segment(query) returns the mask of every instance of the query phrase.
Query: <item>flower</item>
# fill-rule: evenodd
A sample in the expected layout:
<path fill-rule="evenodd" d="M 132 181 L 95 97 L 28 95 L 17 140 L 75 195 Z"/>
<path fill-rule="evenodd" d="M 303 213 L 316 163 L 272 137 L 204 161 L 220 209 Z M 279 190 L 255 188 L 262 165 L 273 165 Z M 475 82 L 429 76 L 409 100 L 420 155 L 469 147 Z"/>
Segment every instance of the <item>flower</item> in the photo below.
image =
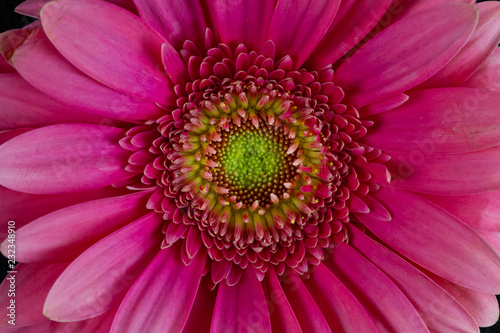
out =
<path fill-rule="evenodd" d="M 500 293 L 499 220 L 500 171 L 499 89 L 496 73 L 499 64 L 500 6 L 497 2 L 418 1 L 262 0 L 167 1 L 29 0 L 17 8 L 19 12 L 41 18 L 29 26 L 0 34 L 2 92 L 0 98 L 2 120 L 0 163 L 2 209 L 3 255 L 21 262 L 0 286 L 0 307 L 6 309 L 12 299 L 8 292 L 14 278 L 17 304 L 16 328 L 25 327 L 31 332 L 209 332 L 429 332 L 472 332 L 496 322 L 499 310 L 494 295 Z M 3 316 L 2 327 L 12 326 L 11 317 Z"/>

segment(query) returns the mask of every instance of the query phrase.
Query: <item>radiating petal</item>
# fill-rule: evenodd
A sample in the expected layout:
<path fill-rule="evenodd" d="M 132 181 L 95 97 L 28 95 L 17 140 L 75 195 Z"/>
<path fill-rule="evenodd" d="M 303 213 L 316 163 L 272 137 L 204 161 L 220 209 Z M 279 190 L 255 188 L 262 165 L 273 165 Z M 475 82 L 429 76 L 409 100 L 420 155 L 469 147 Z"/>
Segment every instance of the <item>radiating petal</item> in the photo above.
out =
<path fill-rule="evenodd" d="M 262 286 L 252 269 L 246 269 L 239 282 L 237 287 L 229 286 L 223 281 L 219 287 L 212 319 L 211 332 L 271 332 L 271 326 L 267 304 Z"/>
<path fill-rule="evenodd" d="M 339 0 L 304 0 L 299 2 L 292 0 L 279 0 L 276 6 L 271 22 L 267 38 L 271 40 L 275 43 L 278 57 L 282 57 L 288 55 L 293 59 L 295 68 L 299 68 L 311 53 L 330 26 L 335 16 L 340 2 Z"/>
<path fill-rule="evenodd" d="M 423 193 L 447 195 L 462 195 L 479 193 L 500 189 L 500 174 L 497 169 L 500 164 L 500 145 L 480 151 L 460 154 L 430 154 L 424 145 L 421 148 L 408 153 L 384 151 L 393 158 L 388 164 L 393 177 L 391 184 L 395 187 L 407 190 Z"/>
<path fill-rule="evenodd" d="M 408 298 L 423 319 L 430 331 L 435 332 L 472 332 L 477 331 L 477 326 L 474 320 L 462 306 L 451 296 L 425 275 L 410 264 L 399 257 L 388 249 L 372 240 L 356 228 L 350 228 L 350 239 L 351 244 L 385 273 Z M 437 309 L 442 309 L 446 311 L 446 316 L 439 312 Z"/>
<path fill-rule="evenodd" d="M 119 7 L 102 1 L 92 0 L 83 1 L 61 0 L 52 2 L 43 7 L 41 19 L 46 34 L 58 50 L 74 65 L 88 75 L 112 88 L 135 97 L 162 104 L 172 105 L 175 101 L 174 93 L 161 65 L 161 45 L 166 42 L 161 36 L 147 26 L 135 15 Z"/>
<path fill-rule="evenodd" d="M 391 0 L 368 0 L 363 1 L 353 0 L 342 0 L 340 4 L 338 11 L 333 22 L 326 33 L 312 53 L 308 63 L 314 68 L 320 69 L 335 62 L 361 41 L 375 26 L 382 17 L 388 8 Z"/>
<path fill-rule="evenodd" d="M 0 56 L 0 72 L 1 74 L 12 73 L 16 73 L 16 70 L 7 62 L 3 56 Z"/>
<path fill-rule="evenodd" d="M 130 289 L 121 304 L 110 332 L 137 332 L 141 331 L 154 332 L 180 332 L 187 319 L 196 295 L 205 263 L 205 254 L 200 254 L 193 260 L 189 266 L 185 266 L 180 257 L 180 249 L 178 245 L 160 251 Z"/>
<path fill-rule="evenodd" d="M 332 330 L 340 330 L 343 332 L 378 332 L 372 320 L 366 311 L 359 302 L 340 280 L 332 273 L 328 269 L 324 264 L 320 264 L 315 269 L 311 276 L 305 283 L 318 305 L 322 311 Z"/>
<path fill-rule="evenodd" d="M 68 207 L 43 216 L 16 231 L 16 242 L 18 250 L 16 256 L 16 261 L 36 263 L 68 262 L 74 259 L 94 243 L 114 231 L 146 214 L 145 206 L 148 198 L 148 192 L 141 192 L 123 196 L 93 200 Z M 7 254 L 9 241 L 4 241 L 1 247 L 2 253 Z"/>
<path fill-rule="evenodd" d="M 124 134 L 122 130 L 117 128 L 84 124 L 61 124 L 41 128 L 19 135 L 0 146 L 0 184 L 13 190 L 35 194 L 65 193 L 86 190 L 106 186 L 127 178 L 131 176 L 125 169 L 128 152 L 118 145 L 118 141 Z"/>
<path fill-rule="evenodd" d="M 114 317 L 116 313 L 116 308 L 103 314 L 93 318 L 81 321 L 69 322 L 59 322 L 51 321 L 50 324 L 49 329 L 40 333 L 46 332 L 55 333 L 76 333 L 74 332 L 83 333 L 108 332 L 111 327 Z"/>
<path fill-rule="evenodd" d="M 481 88 L 487 89 L 491 91 L 500 92 L 500 48 L 497 48 L 485 61 L 478 69 L 463 85 L 468 87 Z"/>
<path fill-rule="evenodd" d="M 3 309 L 9 309 L 11 299 L 18 300 L 15 304 L 14 317 L 7 315 L 11 310 L 6 310 L 7 313 L 1 316 L 0 327 L 5 328 L 9 327 L 13 328 L 12 324 L 7 323 L 12 319 L 15 319 L 15 327 L 22 327 L 45 321 L 46 319 L 43 315 L 43 305 L 46 297 L 50 289 L 55 281 L 69 264 L 54 264 L 46 265 L 32 264 L 28 265 L 22 264 L 18 264 L 15 268 L 16 273 L 7 274 L 0 287 L 0 304 Z M 11 285 L 15 286 L 13 289 Z"/>
<path fill-rule="evenodd" d="M 117 119 L 147 119 L 160 115 L 160 110 L 154 103 L 141 100 L 119 92 L 106 86 L 83 73 L 64 58 L 55 48 L 49 40 L 40 26 L 35 26 L 6 32 L 0 36 L 0 52 L 6 56 L 25 80 L 42 92 L 55 99 L 68 105 L 61 108 L 64 116 L 66 108 L 74 112 L 73 118 L 81 117 L 85 121 L 85 114 L 79 110 Z"/>
<path fill-rule="evenodd" d="M 192 0 L 188 1 L 180 0 L 133 0 L 138 10 L 140 17 L 164 37 L 177 50 L 181 49 L 185 41 L 189 40 L 193 42 L 198 46 L 203 46 L 205 41 L 205 36 L 206 24 L 202 9 L 199 0 Z"/>
<path fill-rule="evenodd" d="M 497 109 L 500 104 L 500 94 L 495 94 L 486 90 L 457 87 L 459 88 L 441 88 L 418 91 L 409 95 L 409 101 L 394 110 L 382 113 L 370 118 L 376 124 L 376 128 L 363 139 L 369 145 L 376 148 L 394 151 L 409 152 L 421 149 L 428 153 L 460 153 L 476 151 L 488 148 L 500 143 L 500 129 L 497 125 L 500 121 L 500 114 Z"/>
<path fill-rule="evenodd" d="M 442 68 L 454 57 L 467 41 L 473 32 L 478 21 L 478 14 L 473 5 L 459 4 L 436 7 L 431 10 L 417 13 L 400 22 L 390 26 L 372 39 L 336 70 L 334 81 L 346 91 L 346 102 L 361 106 L 387 98 L 413 87 L 433 75 Z"/>
<path fill-rule="evenodd" d="M 161 225 L 163 221 L 160 214 L 151 213 L 106 237 L 87 250 L 72 263 L 57 280 L 48 295 L 44 307 L 44 315 L 53 320 L 60 321 L 76 321 L 91 318 L 104 313 L 112 308 L 124 295 L 150 261 L 159 250 L 161 241 Z"/>
<path fill-rule="evenodd" d="M 479 12 L 479 19 L 478 24 L 473 34 L 470 39 L 455 57 L 441 70 L 428 80 L 419 86 L 420 89 L 425 88 L 453 86 L 458 86 L 474 73 L 477 69 L 497 47 L 500 41 L 500 3 L 493 1 L 476 4 Z"/>
<path fill-rule="evenodd" d="M 212 316 L 216 300 L 217 291 L 212 291 L 207 287 L 211 278 L 206 274 L 201 280 L 190 314 L 182 330 L 182 333 L 190 333 L 209 332 L 211 324 Z"/>
<path fill-rule="evenodd" d="M 266 40 L 267 34 L 275 6 L 275 1 L 265 0 L 247 1 L 219 0 L 208 1 L 209 6 L 216 28 L 216 30 L 219 34 L 222 42 L 233 47 L 243 43 L 251 51 L 259 51 Z"/>
<path fill-rule="evenodd" d="M 393 220 L 384 222 L 372 218 L 367 214 L 361 214 L 357 215 L 361 222 L 378 237 L 392 248 L 419 265 L 448 280 L 472 289 L 488 293 L 500 293 L 500 258 L 484 239 L 468 226 L 444 210 L 428 201 L 414 194 L 404 191 L 391 188 L 382 188 L 373 195 L 392 212 Z"/>
<path fill-rule="evenodd" d="M 450 196 L 424 195 L 425 198 L 442 207 L 447 211 L 455 216 L 475 230 L 479 231 L 494 232 L 500 232 L 500 190 L 478 194 L 463 196 Z"/>
<path fill-rule="evenodd" d="M 324 262 L 333 273 L 346 286 L 365 308 L 380 332 L 429 332 L 422 319 L 406 297 L 388 277 L 367 259 L 349 245 L 344 244 L 334 248 L 331 252 L 331 257 Z"/>
<path fill-rule="evenodd" d="M 53 0 L 26 0 L 16 7 L 15 11 L 20 14 L 36 18 L 40 18 L 40 11 L 44 5 Z M 136 11 L 134 4 L 131 0 L 104 0 L 108 2 L 113 3 L 130 11 L 135 13 Z"/>

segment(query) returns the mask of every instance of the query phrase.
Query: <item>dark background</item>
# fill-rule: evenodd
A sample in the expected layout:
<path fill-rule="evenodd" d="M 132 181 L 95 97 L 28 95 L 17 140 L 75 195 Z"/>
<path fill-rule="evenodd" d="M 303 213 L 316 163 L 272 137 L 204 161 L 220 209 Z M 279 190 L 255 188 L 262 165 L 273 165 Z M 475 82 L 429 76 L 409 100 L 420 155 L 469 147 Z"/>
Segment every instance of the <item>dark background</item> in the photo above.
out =
<path fill-rule="evenodd" d="M 2 32 L 11 29 L 20 28 L 34 21 L 32 18 L 26 17 L 15 13 L 14 9 L 18 4 L 22 2 L 17 0 L 0 0 L 0 32 Z M 7 263 L 6 259 L 2 256 L 0 256 L 1 265 L 0 266 L 0 278 L 4 279 L 3 278 L 8 270 Z M 481 333 L 500 333 L 500 321 L 493 326 L 485 329 L 481 329 Z M 497 298 L 500 303 L 500 298 L 498 295 Z M 479 2 L 484 2 L 482 1 L 476 1 Z"/>

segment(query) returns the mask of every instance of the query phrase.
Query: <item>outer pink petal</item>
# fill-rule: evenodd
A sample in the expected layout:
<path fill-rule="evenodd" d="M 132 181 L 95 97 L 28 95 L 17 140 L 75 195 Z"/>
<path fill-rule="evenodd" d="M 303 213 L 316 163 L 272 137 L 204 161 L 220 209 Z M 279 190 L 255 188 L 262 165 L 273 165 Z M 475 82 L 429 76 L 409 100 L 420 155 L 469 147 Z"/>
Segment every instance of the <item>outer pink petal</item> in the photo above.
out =
<path fill-rule="evenodd" d="M 189 316 L 182 330 L 182 333 L 190 333 L 209 332 L 211 324 L 213 311 L 215 305 L 217 293 L 217 290 L 211 291 L 208 287 L 209 283 L 211 283 L 211 278 L 209 273 L 202 278 L 196 294 L 196 298 L 191 309 Z"/>
<path fill-rule="evenodd" d="M 88 75 L 112 88 L 139 98 L 158 103 L 171 105 L 176 101 L 171 85 L 162 69 L 161 63 L 161 45 L 166 42 L 161 36 L 147 26 L 135 15 L 117 6 L 98 0 L 75 1 L 69 0 L 52 1 L 44 7 L 41 14 L 41 20 L 46 34 L 59 51 L 74 65 Z"/>
<path fill-rule="evenodd" d="M 290 271 L 284 275 L 281 285 L 299 323 L 303 331 L 322 332 L 332 332 L 325 317 L 318 306 L 315 300 L 307 289 L 303 282 L 296 272 Z"/>
<path fill-rule="evenodd" d="M 63 264 L 41 265 L 36 264 L 32 265 L 18 264 L 15 268 L 16 273 L 8 274 L 0 286 L 0 305 L 4 310 L 9 308 L 11 300 L 15 300 L 15 327 L 22 327 L 32 325 L 46 320 L 42 312 L 45 299 L 50 289 L 55 281 L 69 264 Z M 0 327 L 6 328 L 9 327 L 13 328 L 12 324 L 7 323 L 12 318 L 6 314 L 11 311 L 7 309 L 5 315 L 1 316 Z M 16 286 L 11 289 L 11 285 Z"/>
<path fill-rule="evenodd" d="M 442 207 L 449 212 L 457 217 L 472 228 L 478 231 L 494 232 L 492 231 L 500 232 L 500 190 L 478 194 L 463 196 L 448 196 L 424 195 L 425 198 Z"/>
<path fill-rule="evenodd" d="M 16 73 L 16 70 L 7 62 L 3 56 L 0 56 L 0 73 L 4 74 L 5 73 Z"/>
<path fill-rule="evenodd" d="M 330 269 L 349 289 L 365 308 L 380 332 L 428 332 L 428 330 L 418 313 L 405 296 L 387 276 L 368 260 L 357 251 L 349 245 L 344 244 L 331 250 L 331 258 L 324 262 Z"/>
<path fill-rule="evenodd" d="M 1 130 L 25 127 L 36 127 L 49 125 L 59 123 L 70 123 L 74 122 L 89 123 L 99 123 L 103 118 L 80 111 L 75 113 L 75 107 L 70 107 L 53 99 L 39 91 L 29 84 L 18 74 L 0 74 L 0 86 L 10 88 L 0 90 L 0 107 L 2 111 L 0 117 L 1 121 L 0 126 Z"/>
<path fill-rule="evenodd" d="M 427 79 L 441 69 L 454 57 L 467 41 L 473 32 L 478 21 L 478 14 L 473 5 L 459 4 L 437 7 L 431 10 L 417 13 L 396 24 L 392 25 L 372 39 L 336 70 L 334 81 L 346 91 L 346 102 L 361 106 L 387 98 L 413 87 Z"/>
<path fill-rule="evenodd" d="M 393 219 L 388 222 L 371 218 L 368 214 L 357 214 L 358 218 L 378 237 L 396 251 L 423 267 L 444 278 L 469 288 L 488 293 L 500 293 L 500 258 L 484 239 L 472 229 L 450 214 L 428 201 L 412 193 L 395 189 L 382 188 L 373 195 L 392 212 Z"/>
<path fill-rule="evenodd" d="M 286 297 L 274 270 L 269 270 L 266 275 L 265 280 L 264 278 L 266 298 L 268 301 L 272 330 L 274 332 L 288 332 L 292 333 L 297 332 L 302 332 L 298 321 L 289 302 Z"/>
<path fill-rule="evenodd" d="M 113 187 L 99 188 L 94 190 L 56 195 L 35 195 L 18 192 L 10 190 L 4 187 L 0 187 L 0 240 L 4 240 L 7 235 L 8 223 L 9 220 L 14 220 L 18 229 L 37 218 L 62 208 L 90 200 L 94 200 L 107 197 L 124 194 L 127 190 L 112 188 Z"/>
<path fill-rule="evenodd" d="M 51 321 L 50 326 L 48 330 L 42 332 L 59 333 L 87 333 L 108 332 L 111 327 L 114 317 L 116 313 L 116 308 L 103 314 L 93 318 L 81 321 L 71 322 L 59 322 Z"/>
<path fill-rule="evenodd" d="M 198 46 L 203 46 L 205 41 L 205 35 L 206 25 L 203 11 L 200 4 L 199 0 L 192 0 L 188 1 L 178 0 L 133 0 L 138 10 L 140 16 L 143 20 L 157 31 L 177 50 L 181 49 L 185 40 L 190 40 Z"/>
<path fill-rule="evenodd" d="M 500 48 L 497 48 L 486 60 L 472 76 L 463 84 L 464 86 L 487 89 L 491 91 L 500 92 Z"/>
<path fill-rule="evenodd" d="M 275 43 L 278 57 L 282 57 L 288 55 L 293 59 L 295 68 L 299 68 L 311 53 L 319 42 L 330 26 L 336 14 L 340 1 L 338 0 L 302 0 L 298 2 L 294 0 L 278 0 L 271 22 L 267 38 L 271 40 Z"/>
<path fill-rule="evenodd" d="M 269 316 L 269 312 L 263 288 L 261 284 L 252 270 L 246 269 L 240 280 L 236 286 L 229 286 L 224 281 L 220 284 L 213 314 L 212 323 L 210 332 L 216 333 L 221 332 L 271 332 L 271 325 Z"/>
<path fill-rule="evenodd" d="M 423 11 L 442 5 L 448 5 L 458 3 L 462 3 L 473 4 L 477 1 L 473 0 L 421 0 L 417 1 L 411 0 L 393 0 L 391 6 L 389 10 L 391 14 L 391 23 L 395 23 L 406 18 L 407 17 L 416 13 Z"/>
<path fill-rule="evenodd" d="M 22 3 L 16 7 L 15 11 L 20 14 L 36 18 L 40 18 L 40 12 L 43 6 L 52 0 L 27 0 Z M 126 9 L 132 12 L 136 11 L 135 7 L 131 0 L 104 0 L 108 2 L 113 3 Z"/>
<path fill-rule="evenodd" d="M 163 220 L 159 214 L 151 213 L 113 233 L 100 241 L 87 250 L 74 261 L 70 265 L 58 279 L 48 294 L 44 307 L 44 315 L 54 321 L 77 321 L 91 318 L 109 311 L 124 295 L 149 262 L 160 249 L 161 238 L 161 227 Z"/>
<path fill-rule="evenodd" d="M 43 216 L 16 231 L 16 243 L 17 247 L 16 260 L 20 262 L 35 263 L 68 262 L 74 259 L 93 244 L 104 237 L 147 213 L 145 206 L 150 193 L 143 192 L 133 194 L 90 201 L 67 207 L 44 216 Z M 7 240 L 1 244 L 2 253 L 7 254 L 9 244 Z"/>
<path fill-rule="evenodd" d="M 123 130 L 111 127 L 83 124 L 62 124 L 44 127 L 22 134 L 12 139 L 0 146 L 0 184 L 13 190 L 35 194 L 45 194 L 74 192 L 106 186 L 125 179 L 132 175 L 125 170 L 128 152 L 118 145 L 118 140 L 124 135 Z"/>
<path fill-rule="evenodd" d="M 497 109 L 500 104 L 500 95 L 483 89 L 460 88 L 443 88 L 418 91 L 409 95 L 409 101 L 392 111 L 381 113 L 369 119 L 378 126 L 364 138 L 367 144 L 374 147 L 393 151 L 410 152 L 421 149 L 425 149 L 427 154 L 434 153 L 459 153 L 476 151 L 488 148 L 500 143 L 500 129 L 497 125 L 500 121 L 500 114 Z"/>
<path fill-rule="evenodd" d="M 472 332 L 477 331 L 477 326 L 474 320 L 462 306 L 452 297 L 424 274 L 385 247 L 375 242 L 356 228 L 351 228 L 350 241 L 358 250 L 389 276 L 396 285 L 407 297 L 419 313 L 431 332 Z M 437 309 L 441 309 L 446 310 L 446 316 L 439 312 Z"/>
<path fill-rule="evenodd" d="M 213 1 L 206 1 L 210 9 L 212 18 L 222 42 L 233 47 L 237 46 L 241 43 L 248 47 L 250 51 L 259 51 L 266 40 L 267 33 L 269 28 L 275 5 L 275 0 L 238 1 L 230 0 L 217 0 Z"/>
<path fill-rule="evenodd" d="M 497 169 L 500 164 L 500 145 L 480 151 L 460 154 L 431 154 L 424 146 L 420 149 L 407 153 L 384 151 L 393 158 L 389 163 L 389 168 L 393 177 L 391 184 L 398 188 L 423 193 L 446 195 L 462 195 L 480 193 L 500 189 L 500 174 Z"/>
<path fill-rule="evenodd" d="M 8 141 L 21 134 L 28 132 L 32 130 L 32 128 L 28 128 L 24 127 L 25 128 L 19 128 L 10 130 L 6 130 L 0 131 L 0 145 Z"/>
<path fill-rule="evenodd" d="M 180 246 L 174 246 L 160 251 L 130 289 L 121 304 L 110 332 L 138 332 L 142 331 L 151 332 L 180 332 L 187 319 L 196 295 L 205 264 L 205 254 L 200 254 L 193 260 L 189 266 L 185 266 L 181 259 Z"/>
<path fill-rule="evenodd" d="M 319 44 L 314 50 L 308 63 L 313 67 L 319 69 L 335 62 L 361 41 L 375 26 L 385 13 L 391 1 L 389 0 L 368 0 L 363 1 L 353 0 L 343 0 L 340 4 L 338 11 L 333 22 Z"/>
<path fill-rule="evenodd" d="M 360 303 L 346 287 L 323 263 L 317 266 L 309 279 L 305 280 L 306 285 L 325 316 L 325 318 L 329 323 L 331 329 L 335 331 L 340 330 L 343 332 L 378 332 L 373 321 Z"/>
<path fill-rule="evenodd" d="M 48 39 L 41 27 L 35 26 L 6 32 L 0 36 L 0 50 L 16 68 L 21 75 L 32 85 L 49 96 L 71 106 L 75 117 L 81 113 L 78 109 L 104 116 L 120 119 L 142 119 L 154 117 L 160 114 L 160 110 L 154 103 L 140 100 L 119 92 L 100 83 L 83 73 L 69 62 L 59 53 Z M 62 109 L 64 115 L 64 110 L 70 108 L 67 106 Z M 85 120 L 84 112 L 80 117 Z"/>
<path fill-rule="evenodd" d="M 479 11 L 479 19 L 478 24 L 470 40 L 448 64 L 431 78 L 418 87 L 424 88 L 454 86 L 458 86 L 474 73 L 477 69 L 497 47 L 500 41 L 500 3 L 493 1 L 476 4 Z"/>

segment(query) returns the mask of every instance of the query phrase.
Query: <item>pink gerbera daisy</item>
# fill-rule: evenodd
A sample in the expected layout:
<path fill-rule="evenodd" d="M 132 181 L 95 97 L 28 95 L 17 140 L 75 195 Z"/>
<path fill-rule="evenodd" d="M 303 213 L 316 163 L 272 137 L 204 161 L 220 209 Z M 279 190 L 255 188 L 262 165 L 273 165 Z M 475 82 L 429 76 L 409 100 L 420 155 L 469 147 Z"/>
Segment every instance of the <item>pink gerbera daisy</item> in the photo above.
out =
<path fill-rule="evenodd" d="M 15 279 L 15 327 L 11 317 L 1 314 L 1 327 L 36 332 L 472 332 L 496 322 L 499 309 L 494 294 L 500 293 L 500 158 L 499 3 L 464 0 L 133 0 L 29 0 L 17 8 L 20 13 L 41 18 L 28 26 L 0 34 L 0 141 L 1 251 L 7 257 L 20 262 L 0 286 L 0 308 L 4 311 L 12 301 L 8 291 Z"/>

